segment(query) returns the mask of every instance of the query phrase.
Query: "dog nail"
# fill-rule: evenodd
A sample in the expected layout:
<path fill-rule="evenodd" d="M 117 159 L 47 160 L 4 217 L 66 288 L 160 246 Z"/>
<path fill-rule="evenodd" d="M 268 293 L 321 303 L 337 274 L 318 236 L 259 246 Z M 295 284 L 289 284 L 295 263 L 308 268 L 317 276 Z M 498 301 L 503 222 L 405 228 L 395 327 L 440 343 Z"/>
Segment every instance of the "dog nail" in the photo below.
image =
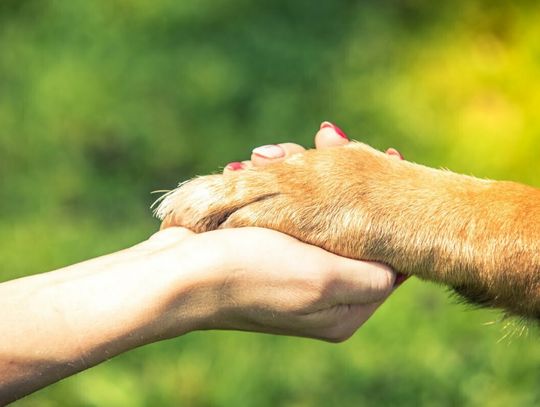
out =
<path fill-rule="evenodd" d="M 409 277 L 410 276 L 401 273 L 397 273 L 396 276 L 394 284 L 394 288 L 396 288 L 405 282 Z"/>
<path fill-rule="evenodd" d="M 337 134 L 341 137 L 345 139 L 349 140 L 348 136 L 337 126 L 327 121 L 325 121 L 321 124 L 320 128 L 321 130 L 325 128 L 332 128 L 335 132 Z"/>
<path fill-rule="evenodd" d="M 252 153 L 261 157 L 268 159 L 272 159 L 281 158 L 285 156 L 285 151 L 278 145 L 266 145 L 264 146 L 258 147 L 253 150 Z"/>
<path fill-rule="evenodd" d="M 239 162 L 230 162 L 226 167 L 226 169 L 233 171 L 235 171 L 243 169 L 245 166 L 243 163 Z"/>

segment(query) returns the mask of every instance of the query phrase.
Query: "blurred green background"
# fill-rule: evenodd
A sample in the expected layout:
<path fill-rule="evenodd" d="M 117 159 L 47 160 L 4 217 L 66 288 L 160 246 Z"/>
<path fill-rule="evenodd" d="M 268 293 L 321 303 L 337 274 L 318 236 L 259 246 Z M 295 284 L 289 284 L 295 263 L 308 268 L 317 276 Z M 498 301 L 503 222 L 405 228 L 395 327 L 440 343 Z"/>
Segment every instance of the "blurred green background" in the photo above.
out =
<path fill-rule="evenodd" d="M 247 158 L 253 146 L 290 140 L 309 146 L 321 120 L 334 121 L 352 137 L 380 148 L 396 147 L 410 160 L 485 177 L 512 179 L 540 187 L 540 4 L 536 1 L 470 1 L 435 2 L 427 0 L 362 1 L 132 0 L 0 0 L 0 277 L 4 280 L 49 270 L 126 247 L 147 238 L 158 226 L 149 209 L 152 190 L 168 188 L 191 176 L 216 171 L 227 162 Z M 138 349 L 43 390 L 17 403 L 23 406 L 540 406 L 540 349 L 537 331 L 521 336 L 501 322 L 497 313 L 471 310 L 449 297 L 443 288 L 410 280 L 381 308 L 380 312 L 346 343 L 334 345 L 309 340 L 230 332 L 204 332 Z"/>

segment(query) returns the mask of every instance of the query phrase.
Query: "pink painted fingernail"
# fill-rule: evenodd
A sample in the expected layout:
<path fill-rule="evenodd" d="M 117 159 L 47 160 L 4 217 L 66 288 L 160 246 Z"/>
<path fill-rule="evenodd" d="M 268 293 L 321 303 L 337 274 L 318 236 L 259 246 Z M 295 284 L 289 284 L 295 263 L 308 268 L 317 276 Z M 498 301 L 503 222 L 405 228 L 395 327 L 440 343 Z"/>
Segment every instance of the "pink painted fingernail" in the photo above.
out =
<path fill-rule="evenodd" d="M 230 162 L 226 167 L 226 169 L 233 171 L 235 171 L 243 169 L 246 166 L 241 162 Z"/>
<path fill-rule="evenodd" d="M 327 121 L 323 121 L 325 122 L 321 123 L 320 129 L 328 128 L 332 128 L 335 132 L 337 134 L 341 137 L 345 139 L 349 140 L 348 136 L 337 126 Z"/>
<path fill-rule="evenodd" d="M 396 276 L 394 284 L 394 288 L 396 288 L 398 287 L 406 281 L 406 280 L 411 276 L 400 273 L 397 273 Z"/>
<path fill-rule="evenodd" d="M 281 146 L 277 145 L 264 145 L 266 146 L 262 146 L 255 148 L 252 152 L 252 153 L 258 156 L 268 159 L 272 159 L 281 158 L 285 156 L 285 152 Z"/>
<path fill-rule="evenodd" d="M 397 150 L 393 148 L 389 148 L 388 150 L 387 148 L 386 154 L 398 157 L 401 160 L 405 159 L 404 158 L 401 153 Z"/>

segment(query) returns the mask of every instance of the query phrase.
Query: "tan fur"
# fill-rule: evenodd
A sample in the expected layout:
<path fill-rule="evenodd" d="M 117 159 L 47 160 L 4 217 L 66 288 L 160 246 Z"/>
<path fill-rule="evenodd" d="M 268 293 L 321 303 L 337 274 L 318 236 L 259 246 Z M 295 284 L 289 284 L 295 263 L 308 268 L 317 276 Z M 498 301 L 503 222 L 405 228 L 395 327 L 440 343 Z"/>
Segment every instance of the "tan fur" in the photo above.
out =
<path fill-rule="evenodd" d="M 480 304 L 503 309 L 512 314 L 540 320 L 540 190 L 515 183 L 483 180 L 394 159 L 362 143 L 352 143 L 344 147 L 310 151 L 269 166 L 193 179 L 165 196 L 157 210 L 158 216 L 164 220 L 163 226 L 180 225 L 199 232 L 228 227 L 257 226 L 275 229 L 343 256 L 386 263 L 397 271 L 448 285 L 472 301 Z"/>

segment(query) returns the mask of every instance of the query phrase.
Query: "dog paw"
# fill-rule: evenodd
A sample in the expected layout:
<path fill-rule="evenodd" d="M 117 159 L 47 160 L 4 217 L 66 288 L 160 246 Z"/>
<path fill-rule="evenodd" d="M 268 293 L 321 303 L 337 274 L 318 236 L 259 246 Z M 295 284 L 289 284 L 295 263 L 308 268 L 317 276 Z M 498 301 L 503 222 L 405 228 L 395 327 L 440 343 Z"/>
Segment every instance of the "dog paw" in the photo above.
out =
<path fill-rule="evenodd" d="M 291 235 L 302 241 L 313 244 L 342 255 L 358 258 L 366 258 L 366 252 L 362 248 L 362 242 L 366 242 L 365 232 L 370 223 L 370 197 L 378 188 L 374 178 L 384 177 L 388 170 L 399 162 L 378 151 L 360 143 L 352 143 L 343 147 L 320 150 L 312 150 L 291 156 L 285 161 L 261 167 L 219 175 L 202 176 L 184 183 L 163 197 L 155 213 L 163 222 L 162 227 L 183 226 L 199 233 L 220 228 L 251 226 L 271 228 Z"/>
<path fill-rule="evenodd" d="M 534 317 L 538 315 L 537 284 L 537 198 L 539 191 L 512 183 L 481 180 L 398 160 L 361 143 L 350 143 L 342 147 L 307 151 L 267 166 L 196 178 L 183 184 L 161 198 L 156 214 L 163 220 L 162 226 L 184 226 L 196 232 L 203 232 L 221 228 L 253 226 L 273 229 L 345 257 L 383 262 L 399 272 L 449 285 L 474 302 L 503 309 L 512 314 Z"/>

